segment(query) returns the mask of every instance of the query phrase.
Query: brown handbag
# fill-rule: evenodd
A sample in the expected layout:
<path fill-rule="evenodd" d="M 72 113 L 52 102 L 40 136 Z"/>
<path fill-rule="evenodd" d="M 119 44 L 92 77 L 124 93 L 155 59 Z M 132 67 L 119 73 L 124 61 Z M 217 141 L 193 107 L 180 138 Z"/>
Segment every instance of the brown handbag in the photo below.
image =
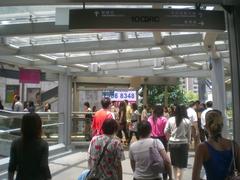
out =
<path fill-rule="evenodd" d="M 232 162 L 231 161 L 230 166 L 229 168 L 230 170 L 233 164 L 233 174 L 227 177 L 226 180 L 240 180 L 240 172 L 238 172 L 236 161 L 237 158 L 238 160 L 238 157 L 235 152 L 235 148 L 234 141 L 232 141 L 232 155 L 233 153 Z"/>

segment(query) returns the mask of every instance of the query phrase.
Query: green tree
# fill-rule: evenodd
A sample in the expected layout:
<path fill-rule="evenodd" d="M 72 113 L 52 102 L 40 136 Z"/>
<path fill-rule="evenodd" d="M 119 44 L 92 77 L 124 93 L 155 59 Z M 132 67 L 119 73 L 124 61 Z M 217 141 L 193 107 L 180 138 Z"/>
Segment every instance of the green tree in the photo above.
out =
<path fill-rule="evenodd" d="M 164 99 L 165 95 L 167 96 L 168 104 L 168 105 L 176 103 L 178 104 L 183 103 L 187 103 L 187 100 L 184 94 L 184 92 L 180 87 L 178 84 L 176 85 L 167 86 L 167 93 L 165 90 L 165 85 L 148 85 L 148 103 L 149 105 L 160 104 L 164 104 Z"/>
<path fill-rule="evenodd" d="M 197 94 L 192 91 L 185 91 L 184 94 L 187 100 L 187 102 L 195 101 L 198 100 L 198 94 Z"/>

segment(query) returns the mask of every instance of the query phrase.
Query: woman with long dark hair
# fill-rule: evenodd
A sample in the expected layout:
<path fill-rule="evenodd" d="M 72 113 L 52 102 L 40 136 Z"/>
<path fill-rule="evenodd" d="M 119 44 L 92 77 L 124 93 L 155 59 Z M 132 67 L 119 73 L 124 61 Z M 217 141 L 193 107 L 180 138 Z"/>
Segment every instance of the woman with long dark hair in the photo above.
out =
<path fill-rule="evenodd" d="M 22 119 L 21 130 L 22 136 L 12 142 L 10 153 L 10 158 L 8 170 L 8 174 L 9 180 L 13 180 L 15 171 L 17 172 L 16 180 L 22 180 L 20 179 L 29 180 L 46 180 L 51 179 L 51 176 L 48 164 L 48 143 L 41 138 L 42 130 L 42 123 L 41 119 L 39 115 L 35 113 L 29 113 L 24 115 Z"/>
<path fill-rule="evenodd" d="M 124 133 L 126 142 L 128 142 L 128 137 L 129 139 L 128 134 L 127 126 L 126 115 L 126 103 L 123 101 L 121 101 L 119 107 L 118 117 L 119 117 L 118 121 L 119 125 L 119 130 L 117 134 L 117 135 L 122 141 L 123 136 L 122 135 L 122 130 Z"/>
<path fill-rule="evenodd" d="M 140 118 L 140 113 L 138 111 L 138 105 L 136 103 L 132 103 L 131 106 L 132 111 L 131 118 L 131 123 L 129 129 L 129 134 L 128 145 L 130 145 L 131 140 L 133 136 L 134 133 L 136 137 L 138 140 L 139 138 L 137 130 L 137 125 L 140 121 L 139 122 Z"/>
<path fill-rule="evenodd" d="M 152 115 L 148 118 L 148 121 L 151 125 L 151 137 L 154 139 L 159 139 L 162 143 L 164 145 L 166 152 L 167 150 L 167 139 L 164 133 L 164 130 L 167 122 L 167 118 L 165 117 L 164 116 L 164 109 L 162 105 L 155 105 L 153 111 Z M 167 179 L 167 174 L 165 173 L 163 173 L 163 178 L 164 180 Z"/>
<path fill-rule="evenodd" d="M 28 104 L 28 111 L 31 113 L 35 112 L 35 106 L 33 101 L 29 101 Z"/>
<path fill-rule="evenodd" d="M 151 116 L 148 119 L 148 120 L 151 125 L 152 130 L 151 132 L 151 136 L 152 138 L 156 138 L 160 140 L 163 144 L 166 150 L 167 148 L 167 141 L 166 137 L 164 133 L 164 131 L 167 121 L 166 117 L 163 116 L 163 106 L 161 105 L 155 105 Z"/>
<path fill-rule="evenodd" d="M 0 110 L 3 110 L 4 108 L 3 104 L 2 106 L 2 101 L 0 99 Z"/>
<path fill-rule="evenodd" d="M 173 164 L 173 168 L 175 179 L 176 180 L 181 180 L 182 178 L 183 172 L 183 168 L 187 168 L 188 154 L 188 150 L 189 146 L 188 145 L 190 141 L 190 130 L 191 124 L 189 119 L 188 119 L 186 107 L 185 105 L 177 105 L 176 108 L 175 112 L 175 116 L 171 117 L 168 121 L 164 131 L 167 137 L 168 135 L 169 139 L 169 148 L 171 160 L 172 166 Z"/>

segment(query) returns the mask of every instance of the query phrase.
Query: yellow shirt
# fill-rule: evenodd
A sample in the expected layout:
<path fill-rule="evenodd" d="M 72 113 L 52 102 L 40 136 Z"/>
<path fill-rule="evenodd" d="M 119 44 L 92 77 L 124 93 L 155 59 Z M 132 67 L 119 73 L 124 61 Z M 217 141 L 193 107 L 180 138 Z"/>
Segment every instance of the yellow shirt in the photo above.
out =
<path fill-rule="evenodd" d="M 126 118 L 127 122 L 131 122 L 131 118 L 132 110 L 130 105 L 127 105 L 126 108 Z"/>

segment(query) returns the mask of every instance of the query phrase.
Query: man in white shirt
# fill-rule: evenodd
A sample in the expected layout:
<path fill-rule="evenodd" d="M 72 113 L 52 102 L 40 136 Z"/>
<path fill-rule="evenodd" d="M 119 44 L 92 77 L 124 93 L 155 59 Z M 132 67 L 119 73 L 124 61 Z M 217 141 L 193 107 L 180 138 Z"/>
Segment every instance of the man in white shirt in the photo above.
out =
<path fill-rule="evenodd" d="M 200 142 L 199 133 L 198 124 L 198 120 L 196 110 L 195 112 L 196 106 L 196 102 L 190 102 L 189 109 L 188 107 L 187 112 L 190 122 L 191 120 L 191 134 L 194 141 L 194 148 L 196 151 L 197 147 L 197 146 Z"/>
<path fill-rule="evenodd" d="M 15 103 L 14 106 L 14 111 L 18 112 L 22 112 L 23 110 L 23 105 L 20 101 L 20 96 L 16 95 L 14 98 Z"/>
<path fill-rule="evenodd" d="M 205 130 L 205 128 L 206 122 L 205 117 L 207 112 L 211 110 L 212 110 L 213 102 L 212 101 L 208 101 L 206 104 L 207 109 L 204 110 L 201 115 L 201 128 Z M 206 132 L 206 130 L 205 133 L 205 134 L 208 139 Z"/>

